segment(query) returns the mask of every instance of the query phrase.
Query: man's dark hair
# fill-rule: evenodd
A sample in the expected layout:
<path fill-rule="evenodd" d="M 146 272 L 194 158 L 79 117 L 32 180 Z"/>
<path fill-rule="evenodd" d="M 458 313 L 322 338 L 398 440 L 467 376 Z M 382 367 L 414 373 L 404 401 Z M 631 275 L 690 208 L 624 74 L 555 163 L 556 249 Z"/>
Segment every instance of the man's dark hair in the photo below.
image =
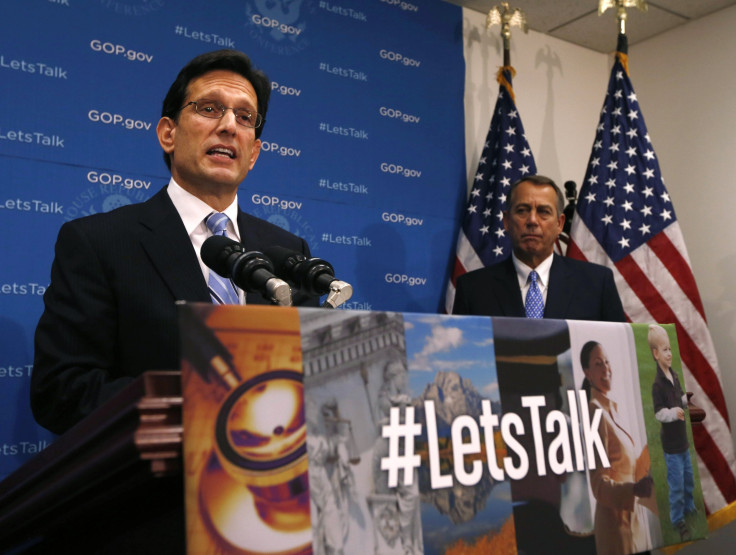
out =
<path fill-rule="evenodd" d="M 253 66 L 248 56 L 238 50 L 224 49 L 202 54 L 191 60 L 179 73 L 169 89 L 162 106 L 161 117 L 168 117 L 178 122 L 179 113 L 187 98 L 189 84 L 194 80 L 212 71 L 221 70 L 231 71 L 240 75 L 249 81 L 255 90 L 257 101 L 257 110 L 262 118 L 262 125 L 255 129 L 255 138 L 259 138 L 265 125 L 267 111 L 271 88 L 269 79 L 264 73 Z M 169 154 L 164 152 L 164 159 L 170 171 L 171 163 Z"/>
<path fill-rule="evenodd" d="M 511 205 L 511 200 L 515 189 L 523 182 L 530 182 L 535 185 L 540 186 L 544 185 L 551 186 L 555 191 L 557 198 L 557 212 L 558 217 L 563 214 L 565 203 L 565 198 L 563 193 L 561 190 L 551 178 L 541 175 L 528 175 L 518 180 L 511 185 L 508 196 L 508 208 L 510 211 Z"/>

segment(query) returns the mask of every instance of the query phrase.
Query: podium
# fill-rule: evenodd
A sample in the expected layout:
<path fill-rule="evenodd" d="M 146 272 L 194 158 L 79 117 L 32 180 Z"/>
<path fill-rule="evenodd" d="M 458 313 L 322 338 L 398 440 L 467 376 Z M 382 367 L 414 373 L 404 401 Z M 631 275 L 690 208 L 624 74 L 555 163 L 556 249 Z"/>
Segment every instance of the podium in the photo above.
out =
<path fill-rule="evenodd" d="M 136 527 L 147 536 L 151 526 L 164 520 L 163 516 L 172 512 L 175 531 L 166 544 L 183 546 L 183 515 L 181 462 L 182 434 L 180 372 L 151 372 L 142 375 L 116 396 L 62 436 L 0 483 L 0 552 L 13 547 L 21 551 L 45 553 L 61 550 L 82 553 L 100 551 L 125 553 L 125 547 L 133 538 L 120 538 Z M 152 553 L 156 542 L 151 540 Z"/>
<path fill-rule="evenodd" d="M 632 483 L 648 473 L 655 479 L 651 496 L 633 499 L 629 517 L 638 524 L 621 541 L 640 550 L 679 542 L 667 514 L 667 488 L 658 436 L 660 427 L 651 410 L 651 383 L 656 367 L 648 349 L 645 325 L 293 308 L 192 305 L 181 306 L 182 372 L 149 372 L 0 484 L 0 549 L 22 544 L 39 553 L 58 542 L 88 548 L 147 544 L 151 552 L 183 553 L 185 540 L 189 553 L 322 553 L 341 549 L 346 553 L 441 553 L 461 549 L 500 553 L 519 548 L 529 553 L 596 553 L 596 535 L 606 533 L 599 515 L 606 500 L 593 491 L 601 473 L 619 464 L 602 479 Z M 582 388 L 585 373 L 579 356 L 590 340 L 602 345 L 613 371 L 608 399 L 616 406 L 608 417 Z M 637 461 L 623 479 L 617 451 L 603 439 L 605 423 L 614 418 Z M 699 516 L 689 519 L 693 540 L 707 532 L 701 491 L 695 488 Z M 673 342 L 673 371 L 681 373 L 673 326 L 664 326 Z"/>

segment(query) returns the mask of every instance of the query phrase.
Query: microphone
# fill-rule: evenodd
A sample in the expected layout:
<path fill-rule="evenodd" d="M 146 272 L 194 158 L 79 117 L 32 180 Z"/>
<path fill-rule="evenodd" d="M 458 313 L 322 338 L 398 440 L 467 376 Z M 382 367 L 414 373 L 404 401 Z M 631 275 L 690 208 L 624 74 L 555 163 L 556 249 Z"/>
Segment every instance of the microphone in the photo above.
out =
<path fill-rule="evenodd" d="M 311 296 L 320 296 L 327 293 L 328 297 L 322 307 L 327 308 L 335 308 L 345 302 L 352 296 L 353 290 L 351 285 L 335 278 L 334 269 L 330 263 L 322 259 L 316 258 L 307 258 L 304 254 L 279 246 L 274 245 L 264 248 L 264 252 L 274 263 L 276 275 L 294 284 L 301 290 Z"/>
<path fill-rule="evenodd" d="M 214 235 L 205 240 L 200 251 L 203 262 L 212 270 L 224 277 L 232 279 L 236 285 L 248 292 L 259 293 L 277 305 L 286 306 L 291 306 L 291 291 L 288 284 L 274 275 L 274 268 L 272 263 L 263 253 L 256 251 L 246 252 L 242 244 L 224 236 Z"/>

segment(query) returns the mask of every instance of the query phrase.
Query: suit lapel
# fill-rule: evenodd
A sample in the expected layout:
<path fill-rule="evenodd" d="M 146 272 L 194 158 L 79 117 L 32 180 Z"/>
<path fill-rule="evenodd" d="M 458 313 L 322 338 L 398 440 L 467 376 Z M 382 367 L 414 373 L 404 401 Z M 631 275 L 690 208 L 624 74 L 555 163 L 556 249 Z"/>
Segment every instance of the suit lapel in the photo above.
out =
<path fill-rule="evenodd" d="M 152 263 L 177 300 L 211 302 L 202 271 L 183 223 L 164 188 L 143 206 L 140 222 L 142 227 L 141 242 L 143 248 L 150 258 Z"/>
<path fill-rule="evenodd" d="M 512 260 L 510 256 L 504 263 L 500 273 L 493 277 L 499 285 L 495 290 L 499 292 L 497 299 L 500 306 L 505 316 L 520 317 L 525 317 L 525 312 L 520 290 L 519 283 L 515 268 Z"/>
<path fill-rule="evenodd" d="M 573 286 L 571 284 L 569 273 L 569 269 L 563 258 L 555 253 L 550 271 L 549 283 L 544 315 L 545 318 L 564 319 L 569 305 L 574 294 Z"/>
<path fill-rule="evenodd" d="M 255 225 L 254 226 L 255 218 L 251 216 L 239 209 L 238 216 L 238 224 L 241 241 L 247 251 L 260 251 L 263 247 L 263 245 L 269 243 L 261 236 L 260 229 L 261 226 Z"/>

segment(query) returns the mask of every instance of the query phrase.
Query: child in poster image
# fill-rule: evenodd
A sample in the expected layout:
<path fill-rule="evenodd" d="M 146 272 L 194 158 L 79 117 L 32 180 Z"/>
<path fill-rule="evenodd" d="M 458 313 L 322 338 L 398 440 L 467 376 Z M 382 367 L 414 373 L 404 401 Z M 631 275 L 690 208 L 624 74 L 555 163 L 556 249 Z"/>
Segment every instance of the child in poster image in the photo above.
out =
<path fill-rule="evenodd" d="M 658 325 L 649 326 L 648 340 L 652 355 L 657 365 L 656 377 L 652 387 L 652 395 L 655 417 L 661 424 L 660 434 L 667 472 L 667 481 L 669 492 L 670 520 L 678 530 L 683 541 L 690 539 L 690 533 L 685 521 L 685 515 L 696 512 L 693 496 L 694 482 L 693 470 L 690 458 L 684 408 L 687 404 L 687 398 L 683 391 L 676 373 L 671 369 L 672 351 L 669 338 L 665 329 Z"/>

